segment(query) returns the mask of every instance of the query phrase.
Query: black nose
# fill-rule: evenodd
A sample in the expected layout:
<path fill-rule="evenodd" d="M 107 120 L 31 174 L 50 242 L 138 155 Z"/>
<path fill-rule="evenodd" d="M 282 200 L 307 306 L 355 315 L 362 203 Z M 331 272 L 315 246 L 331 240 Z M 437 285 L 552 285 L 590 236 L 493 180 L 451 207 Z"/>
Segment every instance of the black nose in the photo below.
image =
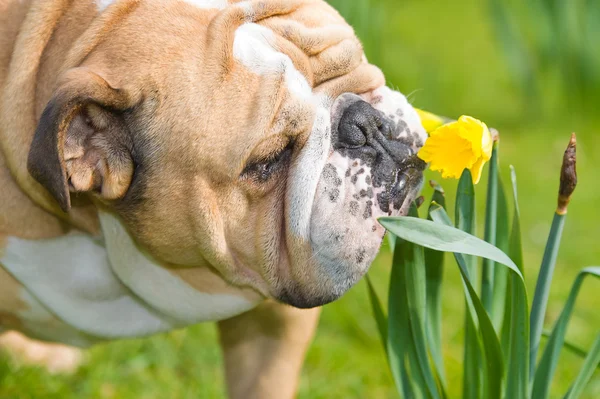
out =
<path fill-rule="evenodd" d="M 334 148 L 339 151 L 354 158 L 379 162 L 383 161 L 398 165 L 405 163 L 413 154 L 409 145 L 394 137 L 394 122 L 386 117 L 368 103 L 361 100 L 353 103 L 345 108 L 342 113 L 337 130 L 337 137 L 334 136 Z"/>
<path fill-rule="evenodd" d="M 365 101 L 358 101 L 348 106 L 343 112 L 339 124 L 338 131 L 337 146 L 343 148 L 359 148 L 364 146 L 375 138 L 381 133 L 380 129 L 385 129 L 384 122 L 380 112 L 375 109 Z"/>

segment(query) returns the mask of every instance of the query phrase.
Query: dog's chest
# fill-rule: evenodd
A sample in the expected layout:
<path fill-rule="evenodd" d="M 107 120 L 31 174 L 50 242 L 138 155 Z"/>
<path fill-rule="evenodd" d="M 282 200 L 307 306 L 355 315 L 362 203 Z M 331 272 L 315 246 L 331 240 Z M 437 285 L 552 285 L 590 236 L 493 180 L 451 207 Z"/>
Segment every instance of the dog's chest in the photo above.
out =
<path fill-rule="evenodd" d="M 6 240 L 0 264 L 25 287 L 21 298 L 28 306 L 16 315 L 25 321 L 23 329 L 35 336 L 82 346 L 101 340 L 143 336 L 205 321 L 215 321 L 234 316 L 252 308 L 256 302 L 234 292 L 202 292 L 160 266 L 151 258 L 137 249 L 133 241 L 120 222 L 111 214 L 101 214 L 101 222 L 105 237 L 104 242 L 85 235 L 71 235 L 49 240 L 26 240 L 10 237 Z M 48 323 L 48 312 L 64 323 Z M 63 331 L 70 326 L 75 330 L 70 332 Z"/>

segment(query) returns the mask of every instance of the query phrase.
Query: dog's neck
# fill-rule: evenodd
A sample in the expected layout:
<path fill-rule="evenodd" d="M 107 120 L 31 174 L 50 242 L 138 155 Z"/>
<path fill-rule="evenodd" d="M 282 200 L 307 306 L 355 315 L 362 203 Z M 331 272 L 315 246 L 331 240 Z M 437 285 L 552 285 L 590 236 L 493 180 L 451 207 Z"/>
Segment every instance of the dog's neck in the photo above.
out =
<path fill-rule="evenodd" d="M 211 279 L 202 278 L 204 287 L 200 287 L 192 280 L 189 284 L 175 272 L 164 268 L 137 247 L 120 220 L 111 214 L 100 212 L 100 220 L 105 236 L 104 240 L 85 235 L 76 234 L 45 240 L 26 240 L 8 237 L 0 262 L 25 288 L 21 296 L 29 309 L 17 316 L 25 320 L 24 326 L 33 335 L 48 339 L 63 339 L 67 343 L 82 346 L 106 339 L 138 337 L 206 321 L 215 321 L 231 317 L 251 309 L 261 300 L 260 296 L 248 290 L 230 287 L 217 276 Z M 47 316 L 44 307 L 65 323 L 41 323 Z M 64 334 L 64 330 L 70 326 L 81 333 Z M 56 328 L 62 329 L 60 334 L 56 332 Z"/>

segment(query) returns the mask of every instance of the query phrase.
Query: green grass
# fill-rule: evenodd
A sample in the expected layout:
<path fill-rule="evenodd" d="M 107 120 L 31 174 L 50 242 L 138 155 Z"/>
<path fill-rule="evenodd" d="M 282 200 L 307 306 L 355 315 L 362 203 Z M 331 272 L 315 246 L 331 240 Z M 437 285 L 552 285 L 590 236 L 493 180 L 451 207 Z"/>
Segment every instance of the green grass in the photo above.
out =
<path fill-rule="evenodd" d="M 392 85 L 410 96 L 414 105 L 452 117 L 468 114 L 482 119 L 501 131 L 501 174 L 506 187 L 510 181 L 507 165 L 514 164 L 518 174 L 525 266 L 538 268 L 555 206 L 561 158 L 571 131 L 578 132 L 578 165 L 579 183 L 571 204 L 551 290 L 545 326 L 550 328 L 561 310 L 575 276 L 582 267 L 600 262 L 600 213 L 597 209 L 600 198 L 598 167 L 600 160 L 600 137 L 597 132 L 598 116 L 584 114 L 567 106 L 557 90 L 548 88 L 539 102 L 532 104 L 512 81 L 503 58 L 493 39 L 484 1 L 468 0 L 452 2 L 384 0 L 366 16 L 360 9 L 367 1 L 350 2 L 338 0 L 334 4 L 346 4 L 341 10 L 357 27 L 371 61 L 381 66 Z M 35 367 L 16 368 L 0 358 L 0 398 L 161 398 L 224 397 L 222 362 L 213 325 L 201 325 L 148 339 L 116 342 L 89 350 L 87 364 L 72 376 L 51 376 Z M 371 311 L 366 286 L 363 280 L 340 300 L 325 307 L 315 340 L 309 351 L 301 380 L 299 398 L 397 398 Z M 443 345 L 450 397 L 457 397 L 461 390 L 464 297 L 456 267 L 446 267 L 448 279 L 443 286 Z M 592 282 L 583 286 L 566 338 L 584 349 L 591 345 L 599 325 L 597 283 Z M 580 368 L 583 359 L 564 351 L 553 384 L 553 392 L 564 392 Z M 390 254 L 385 247 L 369 272 L 381 297 L 387 290 Z M 583 397 L 600 398 L 600 375 L 597 371 Z M 456 181 L 444 181 L 434 172 L 426 176 L 438 180 L 453 199 Z M 525 271 L 528 291 L 534 292 L 534 269 Z M 484 207 L 485 186 L 475 188 L 479 206 Z M 482 235 L 484 218 L 480 215 L 477 234 Z M 449 200 L 449 215 L 455 213 Z M 432 189 L 425 187 L 426 198 Z"/>

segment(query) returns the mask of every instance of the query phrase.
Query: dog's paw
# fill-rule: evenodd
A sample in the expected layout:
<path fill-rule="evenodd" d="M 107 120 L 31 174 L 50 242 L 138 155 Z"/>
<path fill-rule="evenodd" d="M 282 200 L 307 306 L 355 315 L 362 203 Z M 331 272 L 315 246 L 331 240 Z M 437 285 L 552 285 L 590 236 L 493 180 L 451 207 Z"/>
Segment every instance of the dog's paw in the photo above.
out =
<path fill-rule="evenodd" d="M 42 342 L 31 339 L 17 332 L 11 331 L 0 335 L 0 351 L 6 352 L 16 365 L 32 365 L 42 367 L 52 374 L 61 373 L 71 373 L 77 370 L 83 360 L 83 354 L 81 349 L 64 345 Z"/>

